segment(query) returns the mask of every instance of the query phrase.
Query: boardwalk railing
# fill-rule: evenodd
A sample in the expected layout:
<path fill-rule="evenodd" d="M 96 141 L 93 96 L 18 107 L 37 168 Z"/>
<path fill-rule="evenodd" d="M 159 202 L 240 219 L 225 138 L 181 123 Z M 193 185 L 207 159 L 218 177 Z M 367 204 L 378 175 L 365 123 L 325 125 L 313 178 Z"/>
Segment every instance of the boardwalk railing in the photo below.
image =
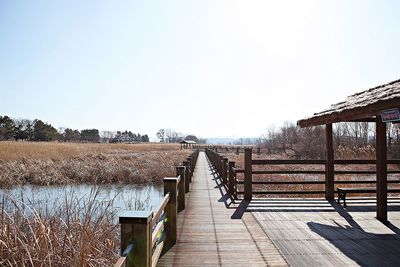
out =
<path fill-rule="evenodd" d="M 155 211 L 128 211 L 124 213 L 119 217 L 119 221 L 121 228 L 121 256 L 114 266 L 117 267 L 146 266 L 156 266 L 160 256 L 168 251 L 176 243 L 177 237 L 177 217 L 179 212 L 185 209 L 185 193 L 189 192 L 189 184 L 191 181 L 197 159 L 200 150 L 196 150 L 183 162 L 183 166 L 176 166 L 176 177 L 168 177 L 163 179 L 164 187 L 164 197 L 159 206 Z"/>
<path fill-rule="evenodd" d="M 333 175 L 368 175 L 375 174 L 377 170 L 359 170 L 355 169 L 347 170 L 328 170 L 326 160 L 277 160 L 255 159 L 252 158 L 253 153 L 251 148 L 246 148 L 244 156 L 244 167 L 241 169 L 236 169 L 234 161 L 230 161 L 221 154 L 217 152 L 217 149 L 206 149 L 206 153 L 211 163 L 227 185 L 229 193 L 235 198 L 240 194 L 244 195 L 244 199 L 251 200 L 254 194 L 271 195 L 302 195 L 323 194 L 327 195 L 326 179 L 320 179 L 321 174 L 327 176 L 329 171 L 333 171 Z M 342 166 L 363 165 L 376 165 L 376 160 L 333 160 L 334 165 Z M 334 180 L 334 184 L 361 184 L 365 185 L 372 184 L 376 184 L 376 180 L 368 179 L 352 179 L 350 180 Z M 295 180 L 285 178 L 275 179 L 260 177 L 260 175 L 298 175 Z M 272 190 L 275 186 L 280 188 L 285 185 L 288 186 L 295 186 L 297 190 L 282 189 Z M 311 185 L 323 185 L 325 190 L 313 190 Z M 266 190 L 257 190 L 252 185 L 265 185 Z M 400 164 L 400 159 L 388 160 L 388 164 Z M 387 174 L 399 174 L 400 170 L 389 170 Z M 387 183 L 400 183 L 400 179 L 390 179 Z M 288 169 L 282 169 L 276 170 L 275 166 L 284 166 Z M 317 179 L 309 180 L 313 176 L 320 176 Z M 238 191 L 239 186 L 244 189 Z M 296 169 L 295 166 L 300 166 L 300 169 Z M 257 174 L 257 180 L 253 179 Z M 244 177 L 238 180 L 238 176 Z M 309 167 L 314 165 L 314 169 Z M 225 170 L 228 170 L 228 174 L 226 174 Z M 315 166 L 320 167 L 316 170 Z"/>

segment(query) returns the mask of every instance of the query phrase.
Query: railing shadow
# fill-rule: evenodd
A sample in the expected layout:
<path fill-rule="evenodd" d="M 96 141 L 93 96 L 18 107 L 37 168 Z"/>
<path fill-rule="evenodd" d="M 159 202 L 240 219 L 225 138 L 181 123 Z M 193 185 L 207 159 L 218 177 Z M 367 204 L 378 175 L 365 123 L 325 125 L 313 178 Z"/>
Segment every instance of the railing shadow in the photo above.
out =
<path fill-rule="evenodd" d="M 324 239 L 327 240 L 345 255 L 353 260 L 361 266 L 399 266 L 399 261 L 398 256 L 400 253 L 400 229 L 396 226 L 389 222 L 384 225 L 394 233 L 387 234 L 379 234 L 367 232 L 357 223 L 348 211 L 350 209 L 345 209 L 335 202 L 331 202 L 334 211 L 341 215 L 347 222 L 350 226 L 343 226 L 336 223 L 336 226 L 328 225 L 315 222 L 308 222 L 307 224 L 311 231 L 317 234 Z M 360 211 L 359 206 L 356 211 Z"/>
<path fill-rule="evenodd" d="M 234 203 L 234 200 L 228 192 L 228 188 L 227 187 L 223 182 L 222 178 L 218 173 L 215 168 L 213 168 L 211 163 L 207 157 L 207 159 L 209 167 L 210 175 L 214 176 L 212 180 L 216 183 L 215 189 L 218 189 L 221 195 L 221 198 L 217 201 L 219 202 L 223 202 L 226 208 L 230 209 Z"/>

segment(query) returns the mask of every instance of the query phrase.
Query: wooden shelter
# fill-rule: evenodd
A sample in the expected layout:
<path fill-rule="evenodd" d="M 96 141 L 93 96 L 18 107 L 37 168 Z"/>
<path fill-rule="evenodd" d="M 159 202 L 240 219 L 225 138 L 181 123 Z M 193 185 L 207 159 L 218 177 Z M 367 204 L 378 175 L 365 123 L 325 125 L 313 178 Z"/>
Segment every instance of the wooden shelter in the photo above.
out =
<path fill-rule="evenodd" d="M 196 144 L 196 142 L 191 140 L 184 140 L 180 142 L 181 146 L 181 149 L 185 149 L 190 148 L 194 145 Z"/>
<path fill-rule="evenodd" d="M 347 97 L 344 101 L 333 105 L 329 108 L 310 117 L 297 121 L 299 127 L 307 127 L 321 125 L 326 125 L 326 155 L 325 196 L 327 200 L 334 200 L 334 158 L 332 128 L 332 124 L 345 121 L 356 122 L 376 122 L 376 151 L 377 211 L 377 218 L 381 221 L 387 221 L 387 147 L 386 122 L 399 120 L 395 116 L 399 114 L 400 102 L 400 79 L 392 82 L 372 88 L 362 92 Z"/>

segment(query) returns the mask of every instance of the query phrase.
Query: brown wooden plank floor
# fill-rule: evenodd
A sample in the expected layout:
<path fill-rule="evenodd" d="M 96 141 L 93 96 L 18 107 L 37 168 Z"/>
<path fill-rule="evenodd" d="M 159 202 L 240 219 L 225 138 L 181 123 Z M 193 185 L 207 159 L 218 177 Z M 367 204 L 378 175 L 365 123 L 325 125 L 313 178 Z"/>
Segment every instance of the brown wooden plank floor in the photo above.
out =
<path fill-rule="evenodd" d="M 189 192 L 186 197 L 186 209 L 178 214 L 178 239 L 177 243 L 173 248 L 160 258 L 158 266 L 287 266 L 287 263 L 281 253 L 266 235 L 251 213 L 245 213 L 241 219 L 230 219 L 235 209 L 227 209 L 224 203 L 222 195 L 226 193 L 218 184 L 211 171 L 204 153 L 202 151 L 199 156 Z"/>
<path fill-rule="evenodd" d="M 389 211 L 388 215 L 390 223 L 385 225 L 377 220 L 375 211 L 376 203 L 374 199 L 365 198 L 349 200 L 347 209 L 335 203 L 331 204 L 323 199 L 281 199 L 254 199 L 247 208 L 247 212 L 252 212 L 265 231 L 285 256 L 289 263 L 294 266 L 400 266 L 400 199 L 389 199 Z"/>

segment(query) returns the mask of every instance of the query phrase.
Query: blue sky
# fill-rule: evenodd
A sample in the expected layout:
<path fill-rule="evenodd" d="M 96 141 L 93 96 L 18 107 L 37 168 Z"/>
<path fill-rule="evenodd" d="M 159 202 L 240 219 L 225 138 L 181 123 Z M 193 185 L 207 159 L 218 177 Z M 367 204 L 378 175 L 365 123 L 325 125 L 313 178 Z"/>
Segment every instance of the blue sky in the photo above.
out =
<path fill-rule="evenodd" d="M 0 113 L 17 118 L 40 118 L 58 127 L 95 128 L 102 130 L 130 130 L 154 136 L 158 128 L 170 128 L 180 132 L 208 137 L 223 136 L 260 136 L 271 124 L 278 125 L 285 121 L 295 121 L 323 109 L 355 92 L 400 78 L 400 26 L 400 1 L 230 1 L 3 1 L 0 5 Z"/>

